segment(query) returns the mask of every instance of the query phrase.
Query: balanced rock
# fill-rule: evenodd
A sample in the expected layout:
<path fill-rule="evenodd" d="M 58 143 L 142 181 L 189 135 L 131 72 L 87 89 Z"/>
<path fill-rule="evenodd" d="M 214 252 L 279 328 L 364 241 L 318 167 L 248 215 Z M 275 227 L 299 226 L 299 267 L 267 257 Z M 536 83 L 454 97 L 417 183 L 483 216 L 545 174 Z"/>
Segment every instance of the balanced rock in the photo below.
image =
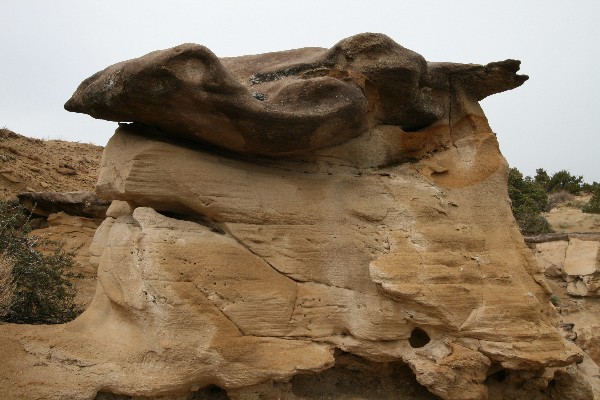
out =
<path fill-rule="evenodd" d="M 363 399 L 395 398 L 427 388 L 421 398 L 484 399 L 508 393 L 514 398 L 543 398 L 575 387 L 574 393 L 591 393 L 590 384 L 573 365 L 584 357 L 555 327 L 550 292 L 512 217 L 506 186 L 508 168 L 478 101 L 489 95 L 519 86 L 527 77 L 516 74 L 519 62 L 510 60 L 485 66 L 428 62 L 383 35 L 363 34 L 342 41 L 331 49 L 306 49 L 220 60 L 203 46 L 185 45 L 117 64 L 84 81 L 67 105 L 67 109 L 122 123 L 105 149 L 96 193 L 102 198 L 116 200 L 90 245 L 91 260 L 98 268 L 98 285 L 92 305 L 79 318 L 64 326 L 35 328 L 11 326 L 1 332 L 0 349 L 7 358 L 4 389 L 27 397 L 88 399 L 116 394 L 139 398 L 188 399 L 211 388 L 234 399 L 271 398 L 304 399 L 328 398 L 327 388 L 365 376 L 376 376 L 391 393 L 365 392 Z M 384 384 L 385 376 L 394 376 L 411 390 Z"/>

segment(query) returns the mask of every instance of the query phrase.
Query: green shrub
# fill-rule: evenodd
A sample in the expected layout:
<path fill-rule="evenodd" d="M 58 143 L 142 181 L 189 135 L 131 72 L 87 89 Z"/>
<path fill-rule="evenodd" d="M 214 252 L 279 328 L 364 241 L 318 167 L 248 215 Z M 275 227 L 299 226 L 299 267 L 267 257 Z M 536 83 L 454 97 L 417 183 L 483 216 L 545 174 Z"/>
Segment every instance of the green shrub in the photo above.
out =
<path fill-rule="evenodd" d="M 538 168 L 537 170 L 536 168 L 536 174 L 533 181 L 545 189 L 544 190 L 549 186 L 550 178 L 550 177 L 547 172 L 543 169 L 542 168 Z"/>
<path fill-rule="evenodd" d="M 28 218 L 21 207 L 10 206 L 6 201 L 0 199 L 0 253 L 4 262 L 11 271 L 12 278 L 6 287 L 13 287 L 13 291 L 8 309 L 0 319 L 8 322 L 34 324 L 54 324 L 67 322 L 75 318 L 81 311 L 78 305 L 74 302 L 76 291 L 71 281 L 76 276 L 71 271 L 73 263 L 73 254 L 66 253 L 58 243 L 35 237 L 27 236 L 31 230 Z M 44 252 L 40 251 L 39 248 L 44 248 Z"/>
<path fill-rule="evenodd" d="M 539 213 L 528 212 L 518 211 L 516 212 L 513 210 L 514 215 L 516 220 L 523 235 L 528 236 L 532 236 L 554 232 L 551 226 L 544 216 Z"/>
<path fill-rule="evenodd" d="M 583 176 L 577 176 L 572 175 L 566 170 L 562 170 L 555 173 L 549 180 L 546 187 L 546 192 L 550 193 L 551 192 L 566 191 L 572 194 L 577 195 L 581 191 L 583 183 Z"/>
<path fill-rule="evenodd" d="M 589 193 L 593 193 L 597 190 L 600 189 L 600 183 L 594 181 L 594 182 L 590 184 L 588 183 L 584 183 L 582 186 L 582 191 Z"/>
<path fill-rule="evenodd" d="M 548 196 L 542 185 L 528 177 L 523 177 L 522 173 L 515 168 L 511 168 L 509 172 L 508 183 L 508 190 L 513 214 L 518 224 L 521 231 L 524 235 L 536 235 L 553 232 L 552 228 L 548 222 L 541 214 L 548 205 Z"/>
<path fill-rule="evenodd" d="M 565 170 L 561 170 L 550 176 L 548 174 L 544 169 L 540 168 L 536 170 L 536 174 L 534 178 L 534 182 L 539 185 L 548 193 L 564 191 L 576 195 L 582 190 L 584 190 L 590 185 L 583 182 L 583 176 L 577 176 L 571 175 L 569 171 Z"/>
<path fill-rule="evenodd" d="M 594 190 L 591 200 L 582 207 L 582 211 L 585 213 L 589 213 L 600 214 L 600 188 L 598 187 Z"/>
<path fill-rule="evenodd" d="M 509 172 L 508 185 L 509 195 L 512 204 L 513 210 L 527 211 L 528 212 L 539 213 L 546 209 L 548 202 L 548 196 L 541 185 L 537 184 L 529 177 L 525 177 L 515 168 L 511 168 Z"/>

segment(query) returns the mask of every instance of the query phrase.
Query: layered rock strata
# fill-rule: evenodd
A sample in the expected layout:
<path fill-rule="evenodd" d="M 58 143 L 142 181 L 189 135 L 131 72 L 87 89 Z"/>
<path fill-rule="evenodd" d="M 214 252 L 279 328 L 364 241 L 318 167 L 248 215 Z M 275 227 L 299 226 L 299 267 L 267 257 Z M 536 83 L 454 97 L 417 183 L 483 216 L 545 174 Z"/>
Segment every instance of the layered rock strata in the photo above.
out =
<path fill-rule="evenodd" d="M 142 397 L 192 398 L 193 393 L 216 384 L 232 398 L 320 398 L 313 390 L 289 389 L 304 377 L 339 366 L 354 356 L 392 369 L 398 364 L 408 366 L 432 396 L 411 398 L 484 399 L 491 395 L 547 398 L 571 389 L 572 398 L 591 398 L 591 387 L 575 366 L 584 356 L 556 330 L 549 290 L 512 217 L 506 187 L 507 165 L 478 102 L 486 96 L 519 86 L 528 78 L 517 74 L 519 61 L 508 60 L 484 66 L 426 62 L 420 55 L 403 48 L 384 35 L 362 34 L 343 40 L 331 49 L 306 49 L 220 60 L 201 45 L 184 45 L 111 66 L 83 82 L 66 108 L 122 123 L 105 149 L 97 190 L 99 198 L 115 200 L 95 236 L 90 252 L 98 270 L 98 286 L 92 304 L 82 316 L 65 326 L 39 328 L 7 327 L 12 339 L 1 346 L 15 356 L 5 362 L 10 371 L 20 369 L 26 373 L 6 373 L 2 385 L 10 390 L 51 393 L 56 398 L 91 398 L 111 393 Z"/>
<path fill-rule="evenodd" d="M 527 239 L 540 266 L 544 272 L 553 291 L 553 301 L 562 318 L 563 326 L 567 328 L 567 336 L 583 349 L 596 364 L 600 364 L 600 304 L 597 300 L 598 296 L 599 262 L 600 234 L 594 233 L 571 233 L 567 234 L 551 234 Z M 588 368 L 596 370 L 591 375 L 600 379 L 597 366 L 590 362 Z M 600 384 L 596 384 L 597 389 L 600 394 Z"/>
<path fill-rule="evenodd" d="M 573 236 L 563 235 L 565 240 L 556 240 L 539 243 L 535 245 L 535 253 L 544 272 L 550 278 L 561 278 L 567 282 L 567 293 L 572 296 L 583 297 L 600 297 L 600 235 L 594 234 Z"/>

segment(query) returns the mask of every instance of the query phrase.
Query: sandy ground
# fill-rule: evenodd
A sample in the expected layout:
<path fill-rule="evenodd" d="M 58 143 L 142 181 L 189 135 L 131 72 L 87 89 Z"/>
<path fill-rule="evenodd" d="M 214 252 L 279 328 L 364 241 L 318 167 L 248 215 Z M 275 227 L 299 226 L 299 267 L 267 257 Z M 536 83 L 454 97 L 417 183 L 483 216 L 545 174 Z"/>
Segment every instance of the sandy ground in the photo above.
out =
<path fill-rule="evenodd" d="M 593 214 L 583 213 L 580 208 L 584 204 L 588 202 L 592 195 L 577 196 L 573 199 L 561 204 L 544 214 L 548 221 L 556 232 L 562 233 L 583 232 L 600 232 L 600 214 Z"/>

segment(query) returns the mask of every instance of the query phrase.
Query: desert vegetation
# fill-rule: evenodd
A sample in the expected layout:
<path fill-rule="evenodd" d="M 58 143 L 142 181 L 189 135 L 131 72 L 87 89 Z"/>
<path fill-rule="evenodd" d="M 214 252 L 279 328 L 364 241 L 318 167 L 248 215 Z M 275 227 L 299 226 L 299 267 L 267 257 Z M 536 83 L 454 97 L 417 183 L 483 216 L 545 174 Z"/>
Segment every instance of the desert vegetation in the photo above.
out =
<path fill-rule="evenodd" d="M 31 229 L 30 219 L 24 209 L 18 206 L 13 206 L 4 200 L 0 200 L 0 320 L 8 322 L 34 324 L 54 324 L 67 322 L 75 318 L 81 310 L 74 300 L 76 293 L 72 280 L 78 278 L 71 270 L 73 263 L 72 255 L 64 251 L 61 244 L 30 235 Z"/>
<path fill-rule="evenodd" d="M 584 182 L 583 176 L 574 176 L 567 170 L 561 170 L 550 176 L 543 168 L 537 168 L 535 177 L 525 176 L 516 168 L 511 168 L 509 172 L 508 185 L 509 196 L 511 200 L 512 211 L 522 233 L 527 236 L 543 234 L 552 232 L 552 228 L 541 212 L 548 211 L 558 205 L 573 200 L 574 196 L 584 193 L 591 193 L 592 197 L 588 202 L 580 205 L 582 211 L 586 213 L 600 213 L 600 184 L 596 182 L 590 184 Z"/>
<path fill-rule="evenodd" d="M 594 188 L 592 188 L 592 196 L 588 203 L 584 204 L 582 208 L 582 212 L 589 213 L 600 214 L 600 185 L 596 184 Z"/>

